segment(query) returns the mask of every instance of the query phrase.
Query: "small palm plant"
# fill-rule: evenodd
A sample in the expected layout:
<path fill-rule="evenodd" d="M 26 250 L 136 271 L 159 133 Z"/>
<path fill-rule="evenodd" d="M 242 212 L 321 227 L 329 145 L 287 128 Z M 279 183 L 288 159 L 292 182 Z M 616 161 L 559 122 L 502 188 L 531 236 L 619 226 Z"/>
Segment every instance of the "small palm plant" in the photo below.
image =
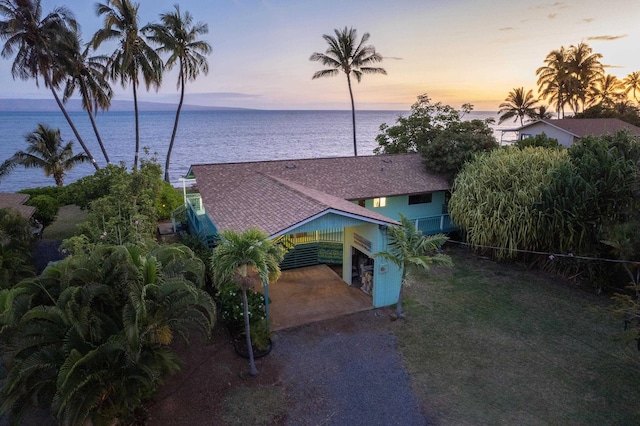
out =
<path fill-rule="evenodd" d="M 257 281 L 265 282 L 278 280 L 280 273 L 280 264 L 284 255 L 284 249 L 273 241 L 268 239 L 268 235 L 259 229 L 250 229 L 242 233 L 230 230 L 223 231 L 220 235 L 220 243 L 214 250 L 211 262 L 215 282 L 219 284 L 231 279 L 242 291 L 243 307 L 243 312 L 246 340 L 250 363 L 250 375 L 257 375 L 252 346 L 247 291 L 255 286 Z"/>
<path fill-rule="evenodd" d="M 400 290 L 398 301 L 396 307 L 396 314 L 400 319 L 405 317 L 402 306 L 403 289 L 411 272 L 416 269 L 428 270 L 430 266 L 448 266 L 452 265 L 451 259 L 447 256 L 437 252 L 448 239 L 445 235 L 439 234 L 428 236 L 424 236 L 420 230 L 408 219 L 404 215 L 400 214 L 401 220 L 401 226 L 390 227 L 388 230 L 390 240 L 389 245 L 389 250 L 377 253 L 376 256 L 387 260 L 395 264 L 402 270 L 402 274 Z"/>

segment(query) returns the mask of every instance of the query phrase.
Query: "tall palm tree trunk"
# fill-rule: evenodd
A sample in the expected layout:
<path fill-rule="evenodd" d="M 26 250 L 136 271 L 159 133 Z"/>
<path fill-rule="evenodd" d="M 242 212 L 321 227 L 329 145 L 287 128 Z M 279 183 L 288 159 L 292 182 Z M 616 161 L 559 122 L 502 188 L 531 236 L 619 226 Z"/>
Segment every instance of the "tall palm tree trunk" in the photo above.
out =
<path fill-rule="evenodd" d="M 257 375 L 257 369 L 255 363 L 250 333 L 250 325 L 248 307 L 248 301 L 247 297 L 246 290 L 243 285 L 242 289 L 244 316 L 245 329 L 246 341 L 249 357 L 250 367 L 250 375 L 253 376 Z"/>
<path fill-rule="evenodd" d="M 111 164 L 110 160 L 105 148 L 97 127 L 95 120 L 91 111 L 87 110 L 88 115 L 94 131 L 96 137 L 107 164 Z"/>
<path fill-rule="evenodd" d="M 352 91 L 352 87 L 349 75 L 347 74 L 348 85 L 351 103 L 352 111 L 352 120 L 353 134 L 354 156 L 358 157 L 357 156 L 356 134 L 356 125 L 355 110 L 354 99 Z"/>
<path fill-rule="evenodd" d="M 182 62 L 181 64 L 180 76 L 181 88 L 181 94 L 175 118 L 174 125 L 171 138 L 169 147 L 167 153 L 165 165 L 165 172 L 164 179 L 166 182 L 170 182 L 169 173 L 170 159 L 176 136 L 181 110 L 183 104 L 185 88 L 185 80 Z"/>
<path fill-rule="evenodd" d="M 139 155 L 140 136 L 139 133 L 139 116 L 137 96 L 137 84 L 134 76 L 132 80 L 133 92 L 134 102 L 135 124 L 135 152 L 134 159 L 133 170 L 137 170 Z"/>
<path fill-rule="evenodd" d="M 60 99 L 55 90 L 52 84 L 49 83 L 48 85 L 58 105 L 67 121 L 73 132 L 78 141 L 89 158 L 92 164 L 97 171 L 100 168 L 97 163 L 95 159 L 90 152 L 79 133 Z"/>

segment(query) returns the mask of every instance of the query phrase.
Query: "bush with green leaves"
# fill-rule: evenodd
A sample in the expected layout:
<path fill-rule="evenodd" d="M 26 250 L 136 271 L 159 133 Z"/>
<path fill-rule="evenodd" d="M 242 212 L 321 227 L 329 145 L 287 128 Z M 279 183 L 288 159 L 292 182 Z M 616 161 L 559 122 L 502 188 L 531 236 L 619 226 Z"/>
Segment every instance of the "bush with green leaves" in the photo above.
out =
<path fill-rule="evenodd" d="M 244 331 L 244 311 L 241 291 L 235 283 L 229 281 L 218 285 L 218 291 L 216 297 L 218 308 L 220 312 L 221 319 L 229 328 L 234 333 L 240 333 Z M 250 321 L 252 326 L 266 319 L 265 300 L 264 295 L 253 290 L 247 290 L 247 295 Z"/>
<path fill-rule="evenodd" d="M 542 133 L 529 138 L 521 139 L 515 142 L 515 146 L 519 148 L 532 147 L 557 148 L 563 148 L 563 146 L 559 145 L 558 140 L 554 138 L 547 137 L 545 133 Z"/>
<path fill-rule="evenodd" d="M 9 288 L 22 279 L 34 275 L 35 271 L 32 261 L 32 253 L 34 238 L 31 225 L 28 220 L 13 210 L 5 208 L 0 210 L 0 289 L 5 288 Z"/>
<path fill-rule="evenodd" d="M 34 218 L 42 224 L 42 225 L 47 226 L 53 222 L 57 216 L 60 206 L 56 198 L 46 195 L 38 195 L 28 200 L 26 204 L 35 207 Z"/>
<path fill-rule="evenodd" d="M 524 249 L 533 250 L 543 248 L 548 240 L 547 231 L 544 226 L 544 214 L 535 207 L 540 202 L 543 189 L 553 180 L 555 170 L 568 161 L 567 151 L 551 150 L 540 148 L 529 148 L 519 149 L 510 147 L 481 154 L 473 161 L 467 164 L 455 179 L 452 196 L 449 203 L 449 211 L 453 220 L 464 232 L 468 241 L 474 245 L 500 247 L 495 252 L 498 257 L 513 257 L 517 255 L 516 249 Z"/>
<path fill-rule="evenodd" d="M 174 210 L 184 203 L 183 194 L 168 182 L 162 181 L 159 194 L 157 196 L 155 202 L 155 206 L 159 220 L 163 220 L 170 219 Z"/>

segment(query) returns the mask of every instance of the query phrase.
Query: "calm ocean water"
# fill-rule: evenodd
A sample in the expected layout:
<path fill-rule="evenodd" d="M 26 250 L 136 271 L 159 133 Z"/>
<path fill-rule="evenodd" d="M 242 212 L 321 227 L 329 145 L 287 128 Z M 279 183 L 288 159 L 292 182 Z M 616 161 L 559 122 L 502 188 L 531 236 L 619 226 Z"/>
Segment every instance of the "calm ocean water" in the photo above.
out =
<path fill-rule="evenodd" d="M 177 185 L 178 179 L 186 173 L 191 164 L 219 162 L 231 162 L 353 155 L 351 111 L 285 111 L 235 110 L 231 111 L 186 111 L 182 113 L 171 161 L 170 176 L 173 183 Z M 25 149 L 24 135 L 34 130 L 39 122 L 61 130 L 63 141 L 76 140 L 61 112 L 1 112 L 0 117 L 0 161 L 4 161 L 18 150 Z M 125 162 L 129 167 L 133 161 L 135 140 L 133 112 L 106 112 L 97 117 L 98 127 L 112 163 Z M 144 112 L 140 113 L 141 133 L 141 147 L 147 146 L 158 158 L 163 166 L 170 139 L 175 112 L 163 112 Z M 408 115 L 408 111 L 356 111 L 356 124 L 359 155 L 371 155 L 376 145 L 375 139 L 382 123 L 393 124 L 399 115 Z M 53 179 L 45 177 L 41 169 L 26 169 L 18 167 L 0 182 L 0 192 L 13 192 L 23 188 L 53 185 Z M 101 167 L 105 162 L 86 114 L 82 111 L 70 114 L 89 149 Z M 70 183 L 93 172 L 94 168 L 87 163 L 71 170 L 64 183 Z M 496 118 L 496 113 L 479 111 L 470 113 L 466 118 Z M 81 152 L 80 146 L 76 141 L 73 152 Z M 500 132 L 496 128 L 496 137 L 500 139 Z"/>

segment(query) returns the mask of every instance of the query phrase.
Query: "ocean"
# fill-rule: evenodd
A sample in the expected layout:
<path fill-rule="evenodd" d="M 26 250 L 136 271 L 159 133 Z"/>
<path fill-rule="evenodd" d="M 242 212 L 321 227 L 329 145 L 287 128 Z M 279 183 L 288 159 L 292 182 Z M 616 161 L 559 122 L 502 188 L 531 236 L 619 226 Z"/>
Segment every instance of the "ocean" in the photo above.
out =
<path fill-rule="evenodd" d="M 192 164 L 344 156 L 353 155 L 351 111 L 206 110 L 202 111 L 186 111 L 182 113 L 171 159 L 170 176 L 172 183 L 177 186 Z M 0 112 L 0 161 L 4 161 L 18 151 L 26 148 L 24 136 L 35 130 L 39 123 L 60 129 L 63 141 L 76 140 L 61 111 L 51 112 Z M 133 112 L 101 112 L 97 117 L 98 128 L 112 163 L 123 162 L 130 167 L 133 161 L 135 142 L 135 124 Z M 173 111 L 140 112 L 141 147 L 148 147 L 151 154 L 155 154 L 163 168 L 175 116 Z M 358 155 L 371 155 L 377 144 L 374 139 L 380 132 L 379 128 L 382 122 L 392 126 L 400 115 L 407 116 L 410 111 L 356 111 Z M 0 181 L 0 192 L 14 192 L 23 188 L 54 185 L 53 177 L 46 177 L 41 169 L 26 169 L 18 167 Z M 85 112 L 70 112 L 71 116 L 85 143 L 102 168 L 106 163 Z M 66 177 L 65 184 L 95 172 L 89 163 L 75 167 Z M 465 119 L 497 118 L 496 112 L 472 111 Z M 512 125 L 494 126 L 496 137 L 500 141 L 500 128 L 514 127 Z M 76 141 L 73 152 L 80 153 L 81 147 Z"/>

